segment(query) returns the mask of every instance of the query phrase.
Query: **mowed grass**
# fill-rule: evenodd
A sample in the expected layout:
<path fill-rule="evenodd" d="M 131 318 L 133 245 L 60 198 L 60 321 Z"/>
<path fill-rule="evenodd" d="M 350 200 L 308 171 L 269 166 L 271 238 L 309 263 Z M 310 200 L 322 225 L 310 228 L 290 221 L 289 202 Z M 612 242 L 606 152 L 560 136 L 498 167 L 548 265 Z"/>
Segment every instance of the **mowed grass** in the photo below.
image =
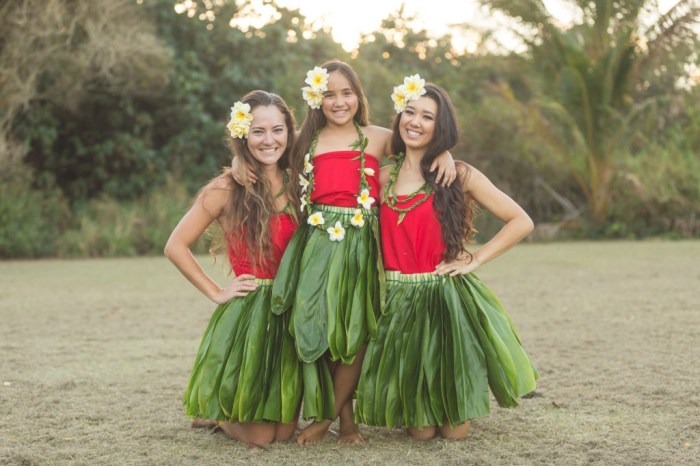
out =
<path fill-rule="evenodd" d="M 700 445 L 700 241 L 667 242 L 629 242 L 522 244 L 483 268 L 478 274 L 498 294 L 515 323 L 525 346 L 542 374 L 535 397 L 523 400 L 520 408 L 502 409 L 493 404 L 490 416 L 473 421 L 473 435 L 465 441 L 412 441 L 403 431 L 361 427 L 367 443 L 356 447 L 339 447 L 331 433 L 318 447 L 300 447 L 294 443 L 274 445 L 264 450 L 247 448 L 218 433 L 190 429 L 180 401 L 199 340 L 214 306 L 198 293 L 165 258 L 16 261 L 0 261 L 0 463 L 18 465 L 106 464 L 127 465 L 219 464 L 562 464 L 644 465 L 649 464 L 698 464 Z M 202 257 L 209 270 L 222 284 L 227 280 L 223 265 Z"/>

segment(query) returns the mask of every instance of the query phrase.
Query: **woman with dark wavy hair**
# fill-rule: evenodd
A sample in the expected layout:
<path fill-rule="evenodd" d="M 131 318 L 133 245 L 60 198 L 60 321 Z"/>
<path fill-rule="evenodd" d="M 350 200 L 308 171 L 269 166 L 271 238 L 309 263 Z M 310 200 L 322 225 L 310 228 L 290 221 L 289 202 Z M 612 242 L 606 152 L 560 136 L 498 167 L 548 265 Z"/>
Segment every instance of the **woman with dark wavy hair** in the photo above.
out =
<path fill-rule="evenodd" d="M 394 89 L 393 99 L 398 113 L 393 123 L 392 152 L 398 155 L 396 164 L 381 169 L 380 182 L 383 186 L 380 211 L 382 250 L 387 282 L 387 304 L 377 324 L 377 337 L 368 345 L 357 391 L 356 419 L 368 425 L 392 427 L 404 426 L 412 437 L 426 440 L 438 435 L 459 440 L 469 434 L 470 420 L 487 414 L 489 410 L 489 386 L 500 406 L 515 406 L 519 397 L 534 390 L 538 374 L 522 347 L 514 326 L 495 296 L 473 273 L 481 265 L 493 259 L 517 243 L 533 230 L 533 224 L 527 213 L 476 169 L 461 161 L 457 162 L 458 183 L 445 187 L 435 183 L 434 176 L 428 169 L 436 156 L 456 146 L 458 134 L 455 112 L 449 97 L 443 89 L 433 84 L 426 84 L 417 75 Z M 472 254 L 465 248 L 475 233 L 473 222 L 476 202 L 505 222 L 500 231 Z"/>
<path fill-rule="evenodd" d="M 289 158 L 295 137 L 294 118 L 285 102 L 277 95 L 258 90 L 249 93 L 232 107 L 228 141 L 234 157 L 245 163 L 258 178 L 258 183 L 243 185 L 234 182 L 229 169 L 209 182 L 200 192 L 193 205 L 174 229 L 165 247 L 165 254 L 193 285 L 218 305 L 203 336 L 184 397 L 187 414 L 194 419 L 192 427 L 219 427 L 233 438 L 248 444 L 261 445 L 290 439 L 296 427 L 302 392 L 302 371 L 288 327 L 288 314 L 276 315 L 271 312 L 271 286 L 284 251 L 297 227 L 298 197 L 290 180 L 298 176 L 289 170 Z M 224 242 L 235 277 L 227 286 L 221 287 L 206 274 L 189 248 L 215 221 L 224 231 Z"/>

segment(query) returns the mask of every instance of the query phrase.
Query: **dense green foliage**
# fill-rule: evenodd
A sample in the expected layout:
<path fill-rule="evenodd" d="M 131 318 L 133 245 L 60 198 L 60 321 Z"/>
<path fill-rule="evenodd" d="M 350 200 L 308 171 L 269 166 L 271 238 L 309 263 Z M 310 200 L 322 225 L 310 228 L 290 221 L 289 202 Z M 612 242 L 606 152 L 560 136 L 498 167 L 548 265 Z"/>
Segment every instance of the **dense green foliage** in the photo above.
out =
<path fill-rule="evenodd" d="M 474 164 L 525 207 L 537 223 L 551 227 L 554 236 L 593 237 L 700 236 L 700 91 L 687 76 L 689 64 L 698 64 L 694 29 L 700 10 L 696 0 L 685 0 L 666 15 L 653 17 L 653 1 L 569 0 L 579 6 L 583 21 L 566 30 L 551 19 L 541 0 L 483 1 L 515 19 L 529 50 L 524 54 L 463 53 L 452 48 L 450 35 L 436 37 L 412 28 L 402 9 L 385 19 L 379 31 L 364 37 L 357 51 L 347 54 L 326 30 L 314 30 L 299 11 L 265 3 L 275 19 L 246 29 L 237 22 L 250 16 L 248 1 L 189 1 L 190 11 L 174 0 L 29 0 L 0 3 L 0 180 L 0 257 L 31 257 L 53 255 L 126 255 L 159 253 L 168 234 L 198 188 L 231 160 L 224 142 L 224 127 L 231 104 L 250 89 L 261 88 L 277 92 L 290 104 L 300 122 L 306 110 L 299 92 L 306 70 L 332 57 L 350 62 L 360 76 L 370 101 L 372 122 L 388 127 L 393 117 L 390 91 L 405 75 L 416 73 L 448 89 L 458 110 L 462 137 L 453 154 Z M 490 232 L 498 225 L 486 216 L 480 229 Z"/>

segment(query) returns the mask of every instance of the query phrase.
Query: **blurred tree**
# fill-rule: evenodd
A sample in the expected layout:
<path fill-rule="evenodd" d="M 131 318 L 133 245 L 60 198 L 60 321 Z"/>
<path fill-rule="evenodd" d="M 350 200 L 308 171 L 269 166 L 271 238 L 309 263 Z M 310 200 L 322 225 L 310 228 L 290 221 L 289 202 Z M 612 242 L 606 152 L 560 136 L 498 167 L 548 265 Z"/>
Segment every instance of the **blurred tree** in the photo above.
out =
<path fill-rule="evenodd" d="M 697 0 L 681 0 L 665 14 L 660 14 L 654 0 L 569 0 L 572 6 L 577 7 L 582 19 L 579 24 L 563 30 L 549 14 L 542 0 L 482 0 L 485 4 L 517 20 L 526 31 L 522 35 L 530 50 L 533 70 L 539 79 L 531 81 L 533 98 L 520 99 L 506 83 L 501 86 L 502 95 L 522 112 L 523 120 L 560 158 L 576 181 L 585 198 L 593 220 L 601 224 L 607 219 L 611 177 L 616 162 L 631 134 L 635 119 L 657 102 L 659 95 L 673 91 L 682 68 L 697 41 L 697 35 L 691 26 L 697 22 L 700 6 Z M 660 71 L 660 62 L 673 56 L 673 66 L 663 68 L 664 79 L 654 81 L 665 84 L 651 91 L 649 76 Z"/>
<path fill-rule="evenodd" d="M 149 119 L 134 103 L 156 93 L 165 85 L 171 56 L 156 37 L 132 0 L 28 0 L 21 2 L 3 2 L 0 6 L 0 28 L 3 32 L 0 50 L 0 163 L 26 162 L 33 167 L 40 182 L 54 181 L 73 198 L 94 194 L 114 185 L 114 192 L 123 192 L 122 183 L 128 185 L 137 178 L 144 178 L 135 184 L 147 183 L 141 172 L 155 171 L 152 153 L 147 147 Z"/>

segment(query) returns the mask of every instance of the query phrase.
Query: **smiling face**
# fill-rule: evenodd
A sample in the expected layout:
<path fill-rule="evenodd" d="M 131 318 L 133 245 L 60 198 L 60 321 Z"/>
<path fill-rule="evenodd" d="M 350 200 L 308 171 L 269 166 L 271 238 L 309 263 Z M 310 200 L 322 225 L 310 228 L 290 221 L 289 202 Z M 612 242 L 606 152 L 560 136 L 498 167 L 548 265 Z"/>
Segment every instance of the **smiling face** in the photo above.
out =
<path fill-rule="evenodd" d="M 351 123 L 358 109 L 358 98 L 352 87 L 350 81 L 339 71 L 333 71 L 329 73 L 327 89 L 323 94 L 323 100 L 321 108 L 328 124 L 342 126 Z"/>
<path fill-rule="evenodd" d="M 271 165 L 276 164 L 284 153 L 287 146 L 288 138 L 288 130 L 285 121 L 284 114 L 274 105 L 265 106 L 261 105 L 254 108 L 251 112 L 253 118 L 250 127 L 247 142 L 247 146 L 251 153 L 258 161 L 264 165 Z"/>
<path fill-rule="evenodd" d="M 431 98 L 423 96 L 415 100 L 409 101 L 400 117 L 399 128 L 400 135 L 405 144 L 407 149 L 420 150 L 424 149 L 429 144 L 433 137 L 438 109 L 436 101 Z"/>

